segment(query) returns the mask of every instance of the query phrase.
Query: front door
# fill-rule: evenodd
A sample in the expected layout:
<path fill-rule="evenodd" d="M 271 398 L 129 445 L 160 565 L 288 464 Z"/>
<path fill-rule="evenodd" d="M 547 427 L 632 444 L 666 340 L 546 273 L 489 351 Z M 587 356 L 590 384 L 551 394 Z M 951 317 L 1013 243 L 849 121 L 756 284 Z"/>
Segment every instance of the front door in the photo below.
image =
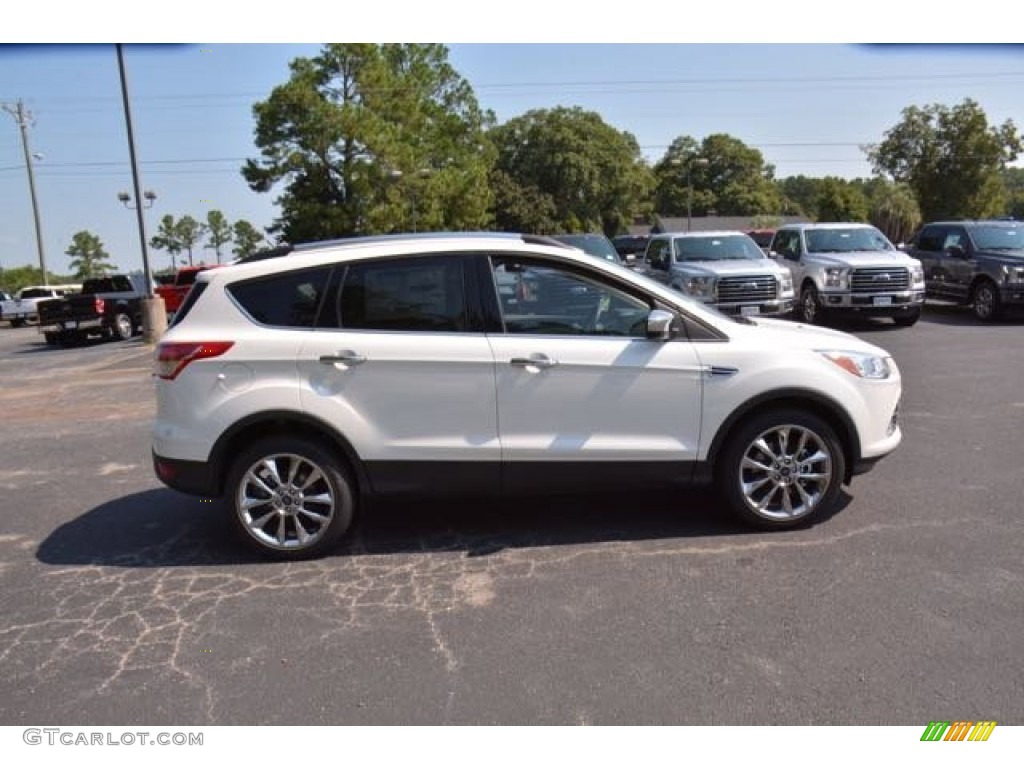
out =
<path fill-rule="evenodd" d="M 550 488 L 582 482 L 586 485 L 621 482 L 622 474 L 655 471 L 669 478 L 688 479 L 691 463 L 697 460 L 701 417 L 702 368 L 694 345 L 686 340 L 657 341 L 645 338 L 646 318 L 654 303 L 650 298 L 593 270 L 539 257 L 509 257 L 492 257 L 491 264 L 500 285 L 501 275 L 515 274 L 527 287 L 514 293 L 521 298 L 512 302 L 500 292 L 504 333 L 488 334 L 497 368 L 498 425 L 506 483 L 516 487 Z"/>

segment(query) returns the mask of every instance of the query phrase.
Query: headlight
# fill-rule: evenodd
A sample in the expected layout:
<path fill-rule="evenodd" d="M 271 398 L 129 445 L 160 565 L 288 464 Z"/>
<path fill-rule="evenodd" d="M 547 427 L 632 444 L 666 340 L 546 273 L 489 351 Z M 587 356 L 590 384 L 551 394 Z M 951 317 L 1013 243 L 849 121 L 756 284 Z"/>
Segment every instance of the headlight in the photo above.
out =
<path fill-rule="evenodd" d="M 782 295 L 787 296 L 793 296 L 793 282 L 791 274 L 786 274 L 780 277 L 781 291 Z"/>
<path fill-rule="evenodd" d="M 714 278 L 710 277 L 689 277 L 684 280 L 683 284 L 687 293 L 693 296 L 704 298 L 713 298 L 715 283 Z"/>
<path fill-rule="evenodd" d="M 887 379 L 890 375 L 890 367 L 888 363 L 888 358 L 879 357 L 857 352 L 838 350 L 818 350 L 819 354 L 848 372 L 860 378 L 873 379 Z"/>
<path fill-rule="evenodd" d="M 924 283 L 924 277 L 923 268 L 916 266 L 911 268 L 910 272 L 911 282 L 913 286 L 918 286 Z"/>
<path fill-rule="evenodd" d="M 1024 282 L 1024 268 L 1020 267 L 1013 267 L 1006 265 L 1002 265 L 1003 280 L 1004 282 L 1017 283 Z"/>
<path fill-rule="evenodd" d="M 836 288 L 841 288 L 845 287 L 846 268 L 833 267 L 825 269 L 825 287 Z"/>

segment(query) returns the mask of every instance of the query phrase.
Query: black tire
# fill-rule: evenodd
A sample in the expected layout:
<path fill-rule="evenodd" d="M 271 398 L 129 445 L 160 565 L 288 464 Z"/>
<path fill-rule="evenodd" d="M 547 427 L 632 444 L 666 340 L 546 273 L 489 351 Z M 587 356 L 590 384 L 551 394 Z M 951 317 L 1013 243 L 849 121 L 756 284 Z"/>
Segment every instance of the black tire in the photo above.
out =
<path fill-rule="evenodd" d="M 130 316 L 125 312 L 119 312 L 115 314 L 112 326 L 112 333 L 114 338 L 124 341 L 130 339 L 134 334 L 134 325 Z"/>
<path fill-rule="evenodd" d="M 971 292 L 971 299 L 973 312 L 976 318 L 983 322 L 990 322 L 998 320 L 1002 317 L 1003 311 L 1002 303 L 998 287 L 990 280 L 984 279 L 975 284 Z"/>
<path fill-rule="evenodd" d="M 803 322 L 810 325 L 819 324 L 822 322 L 824 313 L 816 287 L 812 284 L 807 284 L 802 288 L 798 305 L 794 311 L 798 319 Z"/>
<path fill-rule="evenodd" d="M 896 326 L 901 327 L 911 327 L 920 319 L 921 313 L 921 308 L 916 308 L 906 313 L 893 316 L 893 320 Z"/>
<path fill-rule="evenodd" d="M 784 529 L 806 524 L 835 508 L 845 475 L 846 462 L 841 443 L 830 425 L 814 414 L 798 410 L 786 409 L 766 412 L 745 419 L 729 437 L 716 463 L 716 478 L 720 492 L 738 518 L 747 524 L 766 529 Z"/>
<path fill-rule="evenodd" d="M 47 345 L 53 346 L 57 345 L 60 341 L 60 337 L 58 333 L 52 332 L 44 332 L 44 338 Z"/>
<path fill-rule="evenodd" d="M 25 321 L 19 318 L 20 319 L 11 318 L 10 323 L 11 327 L 16 328 L 23 326 L 25 323 Z"/>
<path fill-rule="evenodd" d="M 225 491 L 226 501 L 236 532 L 247 545 L 265 557 L 281 560 L 298 560 L 319 557 L 335 547 L 349 530 L 355 517 L 356 486 L 346 465 L 332 452 L 317 442 L 297 438 L 273 437 L 259 441 L 239 455 L 229 472 Z"/>

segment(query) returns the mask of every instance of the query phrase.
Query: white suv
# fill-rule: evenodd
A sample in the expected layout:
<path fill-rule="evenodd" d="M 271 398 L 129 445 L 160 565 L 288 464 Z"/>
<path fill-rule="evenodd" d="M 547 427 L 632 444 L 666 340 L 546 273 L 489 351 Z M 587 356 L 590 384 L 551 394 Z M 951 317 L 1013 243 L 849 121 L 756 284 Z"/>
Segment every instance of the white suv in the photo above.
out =
<path fill-rule="evenodd" d="M 202 273 L 155 353 L 158 410 L 152 437 L 156 476 L 173 489 L 208 497 L 225 496 L 241 538 L 272 557 L 295 558 L 322 555 L 348 531 L 362 502 L 375 494 L 500 493 L 716 482 L 726 503 L 745 521 L 771 529 L 798 525 L 835 508 L 841 485 L 896 448 L 901 438 L 897 417 L 902 384 L 897 367 L 885 351 L 844 333 L 769 319 L 730 318 L 633 271 L 539 236 L 465 233 L 371 238 L 298 246 L 289 253 Z"/>

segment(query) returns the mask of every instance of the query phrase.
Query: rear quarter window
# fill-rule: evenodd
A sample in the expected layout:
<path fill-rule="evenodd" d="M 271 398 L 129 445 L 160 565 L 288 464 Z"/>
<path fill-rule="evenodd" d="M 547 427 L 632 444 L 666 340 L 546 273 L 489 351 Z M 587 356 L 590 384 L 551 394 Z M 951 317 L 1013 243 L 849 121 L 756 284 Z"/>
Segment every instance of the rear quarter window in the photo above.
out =
<path fill-rule="evenodd" d="M 286 327 L 313 328 L 331 271 L 330 266 L 312 269 L 299 270 L 242 281 L 228 286 L 227 291 L 250 318 L 262 325 Z M 194 286 L 188 298 L 196 291 Z"/>

